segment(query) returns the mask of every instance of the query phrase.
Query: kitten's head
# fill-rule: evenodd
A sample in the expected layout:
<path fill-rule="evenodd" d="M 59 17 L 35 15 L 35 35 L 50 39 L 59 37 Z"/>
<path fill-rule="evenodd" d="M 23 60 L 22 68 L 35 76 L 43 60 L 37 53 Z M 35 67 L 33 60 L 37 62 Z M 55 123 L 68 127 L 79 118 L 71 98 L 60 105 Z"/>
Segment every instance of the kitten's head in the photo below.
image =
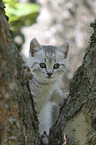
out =
<path fill-rule="evenodd" d="M 66 71 L 68 67 L 68 56 L 69 46 L 69 42 L 67 40 L 61 45 L 57 47 L 49 46 L 41 46 L 36 39 L 35 37 L 34 40 L 33 38 L 30 44 L 29 61 L 29 66 L 31 71 L 34 76 L 41 80 L 45 82 L 50 81 L 55 81 L 59 79 L 57 78 L 60 78 Z"/>

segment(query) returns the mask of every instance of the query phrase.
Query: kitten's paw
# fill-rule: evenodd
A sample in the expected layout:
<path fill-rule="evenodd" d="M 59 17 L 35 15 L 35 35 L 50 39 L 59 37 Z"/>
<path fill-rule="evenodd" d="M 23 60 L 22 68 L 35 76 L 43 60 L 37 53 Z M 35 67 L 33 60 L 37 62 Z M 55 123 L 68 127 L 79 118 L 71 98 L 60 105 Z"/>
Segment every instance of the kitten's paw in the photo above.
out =
<path fill-rule="evenodd" d="M 41 143 L 44 145 L 48 145 L 48 136 L 46 132 L 45 130 L 41 136 Z"/>
<path fill-rule="evenodd" d="M 65 92 L 67 93 L 64 93 L 64 97 L 61 102 L 59 106 L 61 107 L 65 104 L 66 104 L 69 94 L 69 92 Z"/>

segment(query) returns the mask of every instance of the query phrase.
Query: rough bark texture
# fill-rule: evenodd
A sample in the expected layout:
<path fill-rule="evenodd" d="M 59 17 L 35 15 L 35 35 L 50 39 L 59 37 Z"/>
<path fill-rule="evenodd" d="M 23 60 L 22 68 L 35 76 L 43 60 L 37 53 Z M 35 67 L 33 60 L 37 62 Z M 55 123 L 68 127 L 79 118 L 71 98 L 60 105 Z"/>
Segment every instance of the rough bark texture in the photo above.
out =
<path fill-rule="evenodd" d="M 55 126 L 51 129 L 49 139 L 49 145 L 51 144 L 54 145 L 60 145 L 64 144 L 69 145 L 95 145 L 96 143 L 96 21 L 90 25 L 93 27 L 94 31 L 93 35 L 91 37 L 90 46 L 86 53 L 84 57 L 84 60 L 82 64 L 75 73 L 72 80 L 70 84 L 70 88 L 69 97 L 67 101 L 63 106 L 61 109 L 60 116 Z"/>
<path fill-rule="evenodd" d="M 18 51 L 13 41 L 9 28 L 8 23 L 5 16 L 3 8 L 4 8 L 2 3 L 0 0 L 0 144 L 3 145 L 31 145 L 37 145 L 41 144 L 39 135 L 38 130 L 38 123 L 35 110 L 34 109 L 34 103 L 31 95 L 29 90 L 28 83 L 24 78 L 23 73 L 24 75 L 23 68 L 23 63 Z M 96 21 L 90 25 L 94 28 L 94 32 L 91 38 L 90 46 L 85 55 L 84 60 L 82 64 L 75 73 L 72 80 L 70 84 L 70 90 L 68 99 L 64 103 L 60 111 L 60 115 L 58 120 L 54 126 L 50 130 L 49 141 L 48 145 L 64 145 L 62 144 L 71 145 L 96 145 Z"/>
<path fill-rule="evenodd" d="M 19 145 L 28 144 L 33 145 L 40 144 L 40 140 L 38 130 L 38 122 L 35 114 L 36 114 L 33 108 L 34 104 L 33 103 L 32 97 L 28 89 L 28 84 L 27 82 L 23 80 L 23 64 L 22 60 L 19 55 L 19 52 L 16 47 L 12 38 L 9 28 L 7 20 L 4 13 L 4 7 L 2 1 L 0 1 L 0 145 L 16 145 L 21 144 Z"/>

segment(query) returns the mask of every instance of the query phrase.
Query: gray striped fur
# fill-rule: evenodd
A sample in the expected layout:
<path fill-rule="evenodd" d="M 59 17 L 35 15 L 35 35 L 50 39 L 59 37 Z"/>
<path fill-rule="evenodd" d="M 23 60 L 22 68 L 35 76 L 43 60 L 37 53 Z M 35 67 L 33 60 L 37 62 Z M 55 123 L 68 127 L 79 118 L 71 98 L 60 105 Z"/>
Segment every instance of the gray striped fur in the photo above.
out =
<path fill-rule="evenodd" d="M 49 133 L 49 129 L 57 118 L 58 115 L 59 105 L 60 102 L 64 96 L 64 95 L 61 89 L 60 90 L 60 85 L 62 78 L 64 74 L 67 70 L 68 66 L 68 59 L 69 43 L 70 42 L 66 41 L 61 45 L 57 47 L 53 46 L 41 46 L 35 37 L 31 42 L 30 44 L 29 63 L 29 67 L 33 76 L 32 80 L 30 80 L 30 87 L 32 95 L 33 95 L 36 106 L 35 107 L 37 111 L 38 115 L 38 118 L 40 123 L 39 128 L 40 134 L 42 134 L 44 130 L 48 132 L 46 133 Z M 60 67 L 58 69 L 54 69 L 54 64 L 56 64 L 56 63 L 60 64 Z M 40 63 L 44 63 L 46 64 L 46 68 L 42 68 L 40 67 Z M 48 73 L 52 73 L 50 77 Z M 54 122 L 53 119 L 54 118 Z"/>

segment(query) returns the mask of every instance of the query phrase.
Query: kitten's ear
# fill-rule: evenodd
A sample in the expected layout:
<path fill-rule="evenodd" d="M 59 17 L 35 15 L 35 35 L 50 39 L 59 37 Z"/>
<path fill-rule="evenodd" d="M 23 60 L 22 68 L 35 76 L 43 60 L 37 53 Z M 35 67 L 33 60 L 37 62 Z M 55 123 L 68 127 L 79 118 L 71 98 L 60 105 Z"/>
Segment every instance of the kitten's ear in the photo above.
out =
<path fill-rule="evenodd" d="M 36 38 L 33 38 L 30 43 L 30 50 L 31 56 L 35 56 L 33 55 L 40 50 L 41 49 L 42 49 L 41 45 L 39 43 Z"/>
<path fill-rule="evenodd" d="M 66 58 L 69 50 L 69 41 L 67 39 L 63 44 L 58 47 L 59 48 L 59 52 L 60 50 L 63 54 L 64 52 L 64 58 Z"/>

